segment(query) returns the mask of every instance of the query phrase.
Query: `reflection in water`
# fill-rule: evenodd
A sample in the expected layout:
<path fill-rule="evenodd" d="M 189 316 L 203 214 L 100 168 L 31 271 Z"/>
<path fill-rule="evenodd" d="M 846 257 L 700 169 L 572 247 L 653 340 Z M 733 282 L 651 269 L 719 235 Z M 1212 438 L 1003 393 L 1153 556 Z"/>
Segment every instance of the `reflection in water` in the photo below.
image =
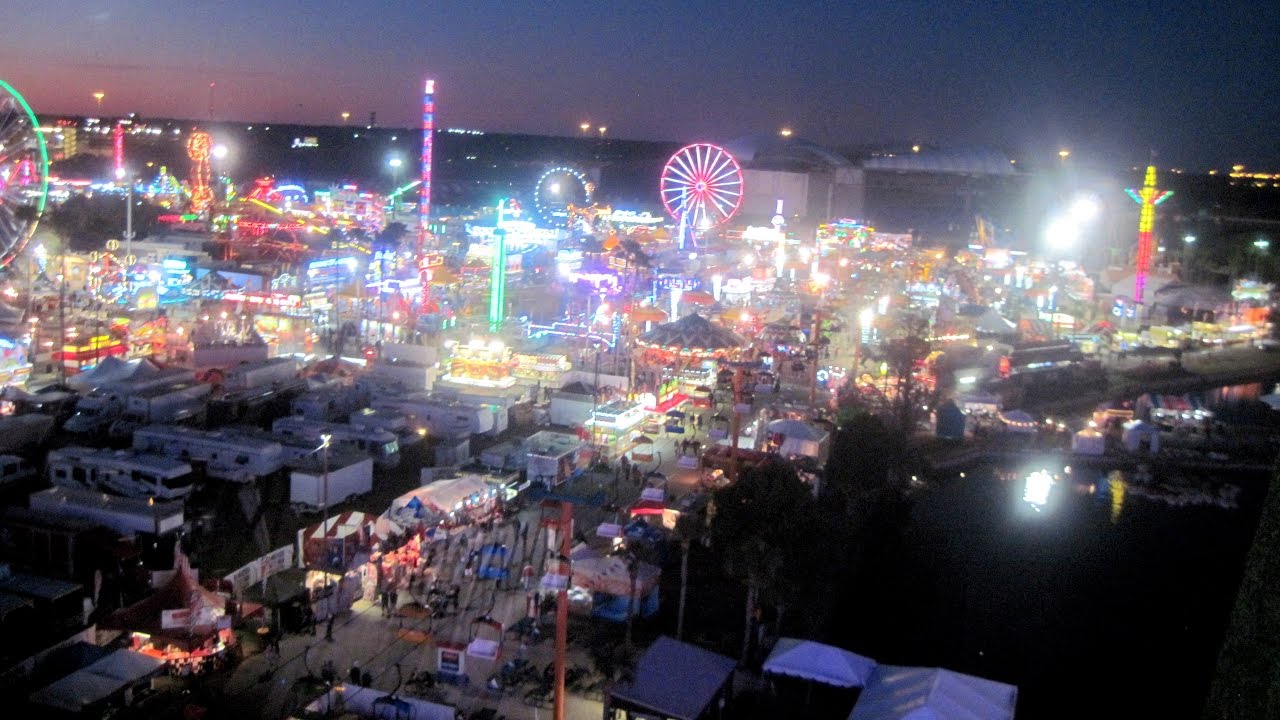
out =
<path fill-rule="evenodd" d="M 1161 502 L 1173 506 L 1212 506 L 1227 509 L 1239 508 L 1240 485 L 1215 481 L 1205 478 L 1192 478 L 1181 476 L 1166 477 L 1158 481 L 1153 480 L 1149 472 L 1140 470 L 1129 478 L 1120 470 L 1111 471 L 1095 485 L 1096 497 L 1100 500 L 1109 500 L 1111 509 L 1110 518 L 1113 525 L 1121 517 L 1127 495 Z"/>

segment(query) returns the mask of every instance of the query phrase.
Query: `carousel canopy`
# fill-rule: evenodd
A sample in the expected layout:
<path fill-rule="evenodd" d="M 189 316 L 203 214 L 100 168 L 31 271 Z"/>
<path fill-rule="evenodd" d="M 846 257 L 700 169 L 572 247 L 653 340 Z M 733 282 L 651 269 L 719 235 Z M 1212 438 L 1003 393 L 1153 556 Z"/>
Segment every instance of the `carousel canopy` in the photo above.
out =
<path fill-rule="evenodd" d="M 660 325 L 649 332 L 640 335 L 637 339 L 638 346 L 683 354 L 698 355 L 714 355 L 744 347 L 747 341 L 729 329 L 712 323 L 704 317 L 695 313 L 673 322 Z"/>
<path fill-rule="evenodd" d="M 220 595 L 200 586 L 184 557 L 180 557 L 173 576 L 168 583 L 151 595 L 132 605 L 121 609 L 107 617 L 100 625 L 107 629 L 117 629 L 154 634 L 186 634 L 183 629 L 163 628 L 163 616 L 165 611 L 182 610 L 188 611 L 193 620 L 189 628 L 194 628 L 223 611 L 226 603 Z"/>

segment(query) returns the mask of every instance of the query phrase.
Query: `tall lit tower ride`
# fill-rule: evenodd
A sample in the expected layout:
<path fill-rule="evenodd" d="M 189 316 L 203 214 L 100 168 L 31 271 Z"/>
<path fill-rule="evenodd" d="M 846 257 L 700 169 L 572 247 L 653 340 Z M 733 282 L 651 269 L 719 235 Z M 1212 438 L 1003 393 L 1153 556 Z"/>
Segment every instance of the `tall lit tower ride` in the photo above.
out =
<path fill-rule="evenodd" d="M 1153 234 L 1155 215 L 1155 206 L 1163 202 L 1173 195 L 1172 191 L 1160 190 L 1156 189 L 1156 166 L 1150 165 L 1146 170 L 1142 189 L 1126 189 L 1126 192 L 1140 207 L 1138 242 L 1136 262 L 1135 293 L 1134 300 L 1136 304 L 1143 304 L 1146 281 L 1149 271 L 1154 239 Z"/>
<path fill-rule="evenodd" d="M 423 102 L 423 138 L 421 158 L 421 178 L 418 207 L 419 219 L 418 246 L 419 263 L 422 261 L 430 234 L 429 226 L 431 190 L 432 157 L 434 126 L 434 89 L 435 81 L 428 78 L 425 82 Z M 423 278 L 423 287 L 426 287 L 426 278 Z"/>

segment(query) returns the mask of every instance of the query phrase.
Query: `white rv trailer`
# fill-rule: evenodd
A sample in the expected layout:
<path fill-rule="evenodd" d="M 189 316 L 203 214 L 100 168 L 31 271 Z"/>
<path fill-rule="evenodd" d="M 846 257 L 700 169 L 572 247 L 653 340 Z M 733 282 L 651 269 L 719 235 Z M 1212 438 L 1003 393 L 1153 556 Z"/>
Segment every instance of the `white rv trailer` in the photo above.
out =
<path fill-rule="evenodd" d="M 394 467 L 400 460 L 399 445 L 395 435 L 385 430 L 361 427 L 343 423 L 320 422 L 297 417 L 278 418 L 272 425 L 272 432 L 279 435 L 298 437 L 319 444 L 323 435 L 330 435 L 330 443 L 362 452 L 372 458 L 375 464 L 381 467 Z"/>
<path fill-rule="evenodd" d="M 133 449 L 159 453 L 170 457 L 194 463 L 204 468 L 207 477 L 240 483 L 250 482 L 277 472 L 282 468 L 285 461 L 282 447 L 279 443 L 263 439 L 247 437 L 223 431 L 205 431 L 180 426 L 148 426 L 134 431 Z"/>
<path fill-rule="evenodd" d="M 423 423 L 415 421 L 411 423 L 409 417 L 402 413 L 390 410 L 379 410 L 371 408 L 365 408 L 349 414 L 348 422 L 353 426 L 382 429 L 392 433 L 396 436 L 401 447 L 410 446 L 423 440 L 427 433 L 427 428 Z"/>
<path fill-rule="evenodd" d="M 476 434 L 492 433 L 494 426 L 494 414 L 489 410 L 443 399 L 426 393 L 415 393 L 405 397 L 384 397 L 375 399 L 372 404 L 373 409 L 393 411 L 410 416 L 426 427 L 431 436 L 446 438 L 464 438 Z"/>
<path fill-rule="evenodd" d="M 106 492 L 127 497 L 154 498 L 170 500 L 184 497 L 192 491 L 195 482 L 191 465 L 165 456 L 126 450 L 99 449 L 71 446 L 50 451 L 47 462 L 49 478 L 53 484 Z"/>

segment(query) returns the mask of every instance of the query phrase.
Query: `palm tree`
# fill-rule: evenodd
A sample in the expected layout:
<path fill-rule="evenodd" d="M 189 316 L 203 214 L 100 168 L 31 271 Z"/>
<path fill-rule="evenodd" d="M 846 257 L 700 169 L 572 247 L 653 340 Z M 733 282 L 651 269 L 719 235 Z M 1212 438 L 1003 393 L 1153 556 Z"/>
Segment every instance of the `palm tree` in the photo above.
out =
<path fill-rule="evenodd" d="M 688 579 L 688 566 L 689 554 L 692 543 L 703 536 L 705 528 L 705 521 L 700 517 L 687 513 L 682 513 L 677 520 L 675 530 L 675 535 L 680 544 L 681 549 L 680 590 L 678 603 L 676 639 L 683 640 L 685 612 L 686 606 Z"/>

